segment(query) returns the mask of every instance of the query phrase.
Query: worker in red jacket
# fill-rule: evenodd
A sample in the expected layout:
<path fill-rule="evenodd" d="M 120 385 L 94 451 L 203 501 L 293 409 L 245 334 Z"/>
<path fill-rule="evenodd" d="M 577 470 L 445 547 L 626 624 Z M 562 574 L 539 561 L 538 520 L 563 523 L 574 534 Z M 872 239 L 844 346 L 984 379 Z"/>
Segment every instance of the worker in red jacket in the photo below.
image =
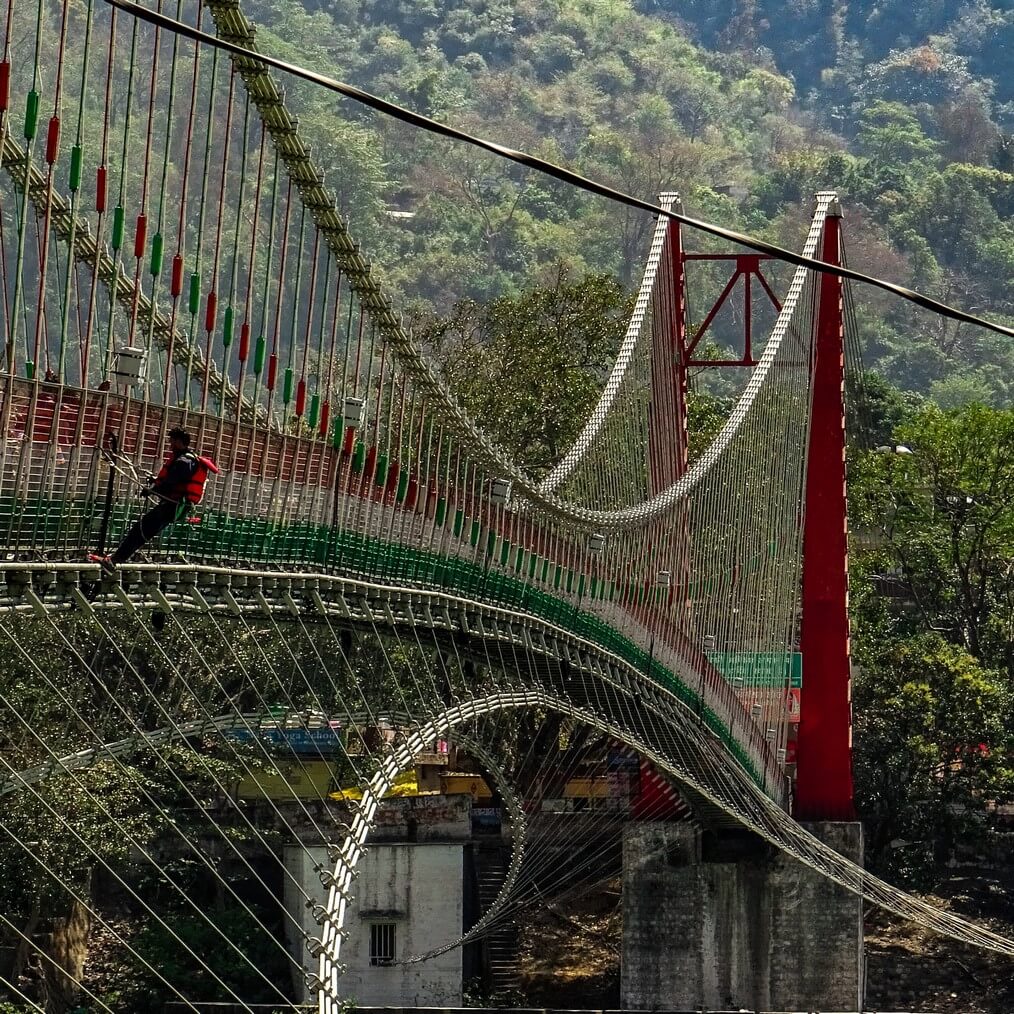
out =
<path fill-rule="evenodd" d="M 104 570 L 112 571 L 116 565 L 126 561 L 167 527 L 184 515 L 189 507 L 201 501 L 209 473 L 218 473 L 219 469 L 210 458 L 204 457 L 189 449 L 191 435 L 181 428 L 169 430 L 170 452 L 158 474 L 142 490 L 142 495 L 156 497 L 156 502 L 127 532 L 114 553 L 101 561 Z"/>

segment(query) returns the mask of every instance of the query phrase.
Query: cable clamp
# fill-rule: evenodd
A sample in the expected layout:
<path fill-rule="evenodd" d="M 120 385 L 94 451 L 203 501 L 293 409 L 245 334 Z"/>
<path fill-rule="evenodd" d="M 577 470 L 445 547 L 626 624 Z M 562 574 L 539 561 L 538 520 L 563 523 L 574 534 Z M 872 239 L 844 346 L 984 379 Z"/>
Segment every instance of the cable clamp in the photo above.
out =
<path fill-rule="evenodd" d="M 324 954 L 329 966 L 344 969 L 344 966 L 336 965 L 329 957 L 327 945 L 318 937 L 307 936 L 305 940 L 306 949 L 313 958 L 318 958 Z M 343 941 L 346 941 L 349 937 L 348 931 L 338 930 L 334 934 Z"/>
<path fill-rule="evenodd" d="M 348 889 L 342 881 L 333 872 L 323 869 L 318 872 L 318 878 L 322 885 L 329 890 L 333 890 L 349 904 L 355 896 L 348 894 Z M 357 871 L 349 869 L 347 866 L 344 872 L 349 879 L 355 879 Z"/>
<path fill-rule="evenodd" d="M 231 613 L 235 616 L 241 615 L 242 611 L 241 607 L 229 588 L 223 586 L 219 591 L 219 595 L 226 605 Z"/>
<path fill-rule="evenodd" d="M 305 902 L 305 907 L 310 910 L 313 917 L 316 922 L 321 925 L 332 923 L 332 915 L 325 906 L 311 898 Z"/>
<path fill-rule="evenodd" d="M 318 975 L 314 974 L 308 974 L 305 979 L 308 992 L 312 994 L 318 994 L 322 993 L 332 997 L 334 996 L 331 986 L 322 982 Z M 339 964 L 331 965 L 339 975 L 343 975 L 346 970 L 346 966 Z"/>
<path fill-rule="evenodd" d="M 376 622 L 372 609 L 371 609 L 368 597 L 364 595 L 360 601 L 360 607 L 361 607 L 364 619 L 371 624 Z"/>

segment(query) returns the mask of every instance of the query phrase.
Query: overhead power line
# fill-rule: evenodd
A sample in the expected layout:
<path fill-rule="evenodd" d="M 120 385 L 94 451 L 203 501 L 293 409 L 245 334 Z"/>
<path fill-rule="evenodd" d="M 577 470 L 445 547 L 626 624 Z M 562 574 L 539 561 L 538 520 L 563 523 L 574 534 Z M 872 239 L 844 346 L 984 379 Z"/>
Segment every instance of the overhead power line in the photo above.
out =
<path fill-rule="evenodd" d="M 485 139 L 412 111 L 359 88 L 269 55 L 236 44 L 201 31 L 165 15 L 145 8 L 129 0 L 105 0 L 110 4 L 137 18 L 196 41 L 279 70 L 332 91 L 415 127 L 471 145 L 606 199 L 680 222 L 687 226 L 793 264 L 869 285 L 900 297 L 936 314 L 961 322 L 976 325 L 1014 339 L 1014 329 L 948 305 L 909 288 L 850 268 L 829 264 L 730 229 L 690 217 L 616 189 L 528 153 Z"/>

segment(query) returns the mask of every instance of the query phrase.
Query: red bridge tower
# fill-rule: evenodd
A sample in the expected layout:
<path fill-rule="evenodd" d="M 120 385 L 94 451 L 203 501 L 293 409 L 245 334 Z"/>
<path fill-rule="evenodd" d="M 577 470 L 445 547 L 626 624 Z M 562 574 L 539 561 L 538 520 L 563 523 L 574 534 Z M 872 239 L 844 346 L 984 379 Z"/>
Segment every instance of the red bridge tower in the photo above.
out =
<path fill-rule="evenodd" d="M 854 821 L 852 769 L 851 678 L 848 596 L 843 286 L 840 278 L 824 273 L 817 279 L 815 337 L 812 366 L 810 438 L 806 461 L 801 640 L 804 679 L 798 739 L 794 815 L 801 820 Z M 652 424 L 649 433 L 649 461 L 653 493 L 672 484 L 687 468 L 686 396 L 689 367 L 753 367 L 757 362 L 753 355 L 752 286 L 758 284 L 778 312 L 781 307 L 762 270 L 767 256 L 754 253 L 688 253 L 683 250 L 681 224 L 670 220 L 667 237 L 669 309 L 672 327 L 660 329 L 671 344 L 655 350 L 652 366 L 653 401 L 680 406 L 674 418 Z M 728 262 L 731 276 L 693 336 L 686 327 L 686 265 L 693 261 Z M 697 348 L 722 306 L 729 301 L 742 279 L 744 332 L 740 359 L 698 358 Z M 828 264 L 841 265 L 841 209 L 835 198 L 825 221 L 820 256 Z M 663 206 L 681 210 L 677 194 L 662 194 Z"/>

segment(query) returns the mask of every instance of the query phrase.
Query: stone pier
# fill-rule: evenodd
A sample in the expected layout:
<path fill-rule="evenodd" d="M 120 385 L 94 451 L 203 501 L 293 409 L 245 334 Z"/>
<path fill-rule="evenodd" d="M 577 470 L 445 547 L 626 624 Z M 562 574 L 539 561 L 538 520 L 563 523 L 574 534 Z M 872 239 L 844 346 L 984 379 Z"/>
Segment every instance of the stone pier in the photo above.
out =
<path fill-rule="evenodd" d="M 746 832 L 706 832 L 686 824 L 628 824 L 623 843 L 623 931 L 621 969 L 621 1006 L 627 1009 L 712 1009 L 861 1011 L 863 972 L 862 900 Z M 859 823 L 822 823 L 805 825 L 810 832 L 855 862 L 862 861 L 862 831 Z"/>

